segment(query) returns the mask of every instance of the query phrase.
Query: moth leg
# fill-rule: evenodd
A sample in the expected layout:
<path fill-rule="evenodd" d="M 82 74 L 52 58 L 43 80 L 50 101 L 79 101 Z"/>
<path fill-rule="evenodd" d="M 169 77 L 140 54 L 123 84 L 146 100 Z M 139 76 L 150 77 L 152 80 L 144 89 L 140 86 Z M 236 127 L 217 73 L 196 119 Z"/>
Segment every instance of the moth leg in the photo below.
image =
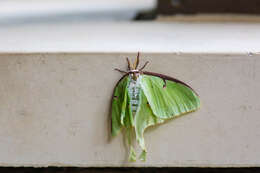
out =
<path fill-rule="evenodd" d="M 128 57 L 126 57 L 126 58 L 128 65 L 128 70 L 133 70 L 134 68 L 132 66 Z"/>
<path fill-rule="evenodd" d="M 146 66 L 149 62 L 150 61 L 146 61 L 146 63 L 138 70 L 141 71 L 146 67 Z"/>
<path fill-rule="evenodd" d="M 138 69 L 137 68 L 139 64 L 139 59 L 140 53 L 138 52 L 134 65 L 134 69 Z"/>
<path fill-rule="evenodd" d="M 127 74 L 128 72 L 121 70 L 117 68 L 116 68 L 113 70 L 119 71 L 119 72 Z"/>

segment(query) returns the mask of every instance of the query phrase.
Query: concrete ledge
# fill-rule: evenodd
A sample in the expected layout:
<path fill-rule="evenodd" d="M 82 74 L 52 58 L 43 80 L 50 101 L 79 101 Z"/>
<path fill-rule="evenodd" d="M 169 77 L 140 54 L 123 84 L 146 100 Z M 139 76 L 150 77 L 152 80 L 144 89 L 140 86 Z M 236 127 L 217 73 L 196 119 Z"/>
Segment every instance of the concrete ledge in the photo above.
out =
<path fill-rule="evenodd" d="M 115 67 L 126 68 L 125 56 L 132 57 L 136 54 L 120 53 L 47 53 L 9 54 L 1 53 L 0 59 L 0 166 L 82 166 L 86 167 L 101 166 L 153 166 L 157 167 L 166 166 L 195 166 L 204 167 L 217 166 L 221 167 L 244 166 L 260 166 L 260 116 L 260 91 L 260 55 L 252 54 L 183 54 L 165 53 L 149 54 L 145 53 L 141 54 L 142 62 L 149 59 L 150 63 L 146 70 L 167 74 L 187 82 L 201 95 L 202 108 L 196 112 L 171 121 L 165 124 L 147 130 L 145 137 L 149 153 L 147 162 L 126 163 L 126 154 L 121 135 L 109 142 L 108 137 L 110 100 L 114 86 L 121 75 L 112 69 Z"/>

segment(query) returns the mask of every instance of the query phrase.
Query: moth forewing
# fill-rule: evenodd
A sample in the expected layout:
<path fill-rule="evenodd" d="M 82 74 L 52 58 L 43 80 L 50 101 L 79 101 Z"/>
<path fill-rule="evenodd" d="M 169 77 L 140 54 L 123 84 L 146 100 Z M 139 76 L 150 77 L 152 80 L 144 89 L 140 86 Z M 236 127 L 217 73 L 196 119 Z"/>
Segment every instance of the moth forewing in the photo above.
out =
<path fill-rule="evenodd" d="M 193 90 L 186 86 L 176 82 L 168 80 L 166 80 L 166 87 L 162 86 L 164 85 L 164 81 L 160 77 L 148 75 L 143 75 L 142 81 L 141 82 L 141 86 L 145 94 L 153 112 L 158 118 L 161 118 L 166 119 L 181 115 L 182 114 L 193 111 L 199 108 L 199 100 L 197 95 L 193 93 Z"/>
<path fill-rule="evenodd" d="M 127 102 L 126 98 L 125 100 L 126 90 L 129 82 L 129 78 L 127 76 L 123 76 L 119 81 L 116 86 L 114 90 L 112 101 L 112 113 L 111 130 L 112 136 L 116 136 L 117 134 L 120 130 L 123 124 L 122 123 L 122 117 L 125 117 L 125 109 Z"/>

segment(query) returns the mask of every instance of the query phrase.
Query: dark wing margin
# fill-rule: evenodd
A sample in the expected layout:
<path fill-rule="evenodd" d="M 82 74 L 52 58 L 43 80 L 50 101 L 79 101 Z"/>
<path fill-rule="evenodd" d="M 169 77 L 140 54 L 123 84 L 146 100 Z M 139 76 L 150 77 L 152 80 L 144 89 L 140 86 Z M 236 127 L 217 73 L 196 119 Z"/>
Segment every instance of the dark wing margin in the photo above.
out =
<path fill-rule="evenodd" d="M 191 87 L 187 84 L 185 83 L 184 82 L 172 77 L 158 73 L 151 72 L 145 71 L 141 72 L 146 75 L 150 75 L 162 78 L 164 80 L 168 80 L 178 83 L 182 84 L 186 86 L 192 90 L 197 96 L 199 96 L 197 92 Z"/>
<path fill-rule="evenodd" d="M 114 93 L 116 88 L 121 81 L 127 76 L 130 74 L 127 73 L 125 74 L 119 79 L 114 88 L 113 93 Z"/>

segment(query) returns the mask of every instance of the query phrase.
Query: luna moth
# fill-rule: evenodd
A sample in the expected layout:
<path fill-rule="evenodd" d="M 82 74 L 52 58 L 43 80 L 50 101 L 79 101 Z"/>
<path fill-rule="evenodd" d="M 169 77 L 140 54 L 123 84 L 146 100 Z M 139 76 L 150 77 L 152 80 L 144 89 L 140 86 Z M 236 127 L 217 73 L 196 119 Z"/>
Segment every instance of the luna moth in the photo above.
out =
<path fill-rule="evenodd" d="M 143 70 L 148 63 L 148 61 L 138 70 L 139 60 L 139 51 L 135 61 L 132 65 L 127 57 L 128 71 L 124 71 L 119 69 L 114 69 L 124 74 L 120 80 L 117 83 L 114 90 L 112 101 L 112 119 L 111 132 L 112 136 L 116 136 L 123 127 L 129 150 L 129 161 L 136 161 L 136 154 L 133 145 L 133 138 L 137 141 L 142 150 L 139 159 L 145 162 L 147 150 L 144 139 L 144 132 L 147 127 L 162 123 L 169 119 L 197 110 L 200 106 L 200 102 L 198 94 L 187 84 L 179 80 L 172 77 L 157 73 L 144 71 Z"/>

